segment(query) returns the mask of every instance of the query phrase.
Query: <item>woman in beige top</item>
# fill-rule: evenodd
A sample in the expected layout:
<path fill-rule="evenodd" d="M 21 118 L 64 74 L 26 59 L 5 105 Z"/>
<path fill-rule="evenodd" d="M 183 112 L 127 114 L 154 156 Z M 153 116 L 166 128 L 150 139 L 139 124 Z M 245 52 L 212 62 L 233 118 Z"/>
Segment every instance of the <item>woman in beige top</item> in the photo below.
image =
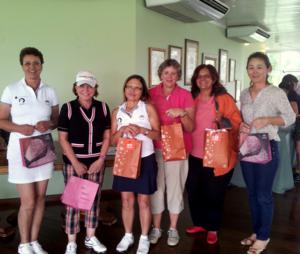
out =
<path fill-rule="evenodd" d="M 270 141 L 272 160 L 264 164 L 241 161 L 241 165 L 243 176 L 247 186 L 249 198 L 253 228 L 253 233 L 248 237 L 241 241 L 241 245 L 249 245 L 248 254 L 257 254 L 262 252 L 266 247 L 268 243 L 271 229 L 273 211 L 272 190 L 273 181 L 278 167 L 279 158 L 278 147 L 279 138 L 278 133 L 278 126 L 287 126 L 291 124 L 295 121 L 295 114 L 292 109 L 285 93 L 280 89 L 272 85 L 268 82 L 268 75 L 271 70 L 271 64 L 266 54 L 259 52 L 249 55 L 247 63 L 247 72 L 250 79 L 250 87 L 241 92 L 241 111 L 243 119 L 240 129 L 241 133 L 267 133 Z"/>

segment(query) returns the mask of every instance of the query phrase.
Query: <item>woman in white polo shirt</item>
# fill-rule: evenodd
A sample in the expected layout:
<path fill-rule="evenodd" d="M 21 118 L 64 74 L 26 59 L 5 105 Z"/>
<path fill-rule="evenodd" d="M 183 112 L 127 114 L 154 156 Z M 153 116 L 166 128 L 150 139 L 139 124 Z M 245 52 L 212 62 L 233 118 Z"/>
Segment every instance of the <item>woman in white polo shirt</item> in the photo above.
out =
<path fill-rule="evenodd" d="M 136 195 L 139 208 L 139 215 L 141 227 L 141 234 L 136 254 L 147 254 L 149 251 L 150 243 L 148 237 L 148 233 L 151 222 L 150 199 L 150 195 L 154 193 L 157 189 L 156 179 L 157 177 L 157 167 L 154 150 L 153 140 L 160 139 L 160 125 L 157 113 L 152 105 L 148 103 L 149 96 L 147 86 L 144 78 L 139 75 L 131 75 L 125 80 L 123 88 L 124 102 L 112 112 L 112 143 L 117 144 L 120 137 L 124 137 L 135 138 L 142 141 L 140 174 L 138 178 L 134 179 L 118 176 L 114 176 L 113 185 L 113 190 L 121 192 L 122 204 L 122 216 L 125 234 L 115 249 L 119 252 L 126 252 L 134 242 L 133 232 L 134 212 L 135 195 Z"/>
<path fill-rule="evenodd" d="M 27 168 L 23 166 L 22 161 L 19 140 L 21 138 L 40 135 L 48 133 L 57 126 L 57 122 L 59 109 L 57 97 L 53 89 L 41 81 L 40 75 L 42 71 L 42 67 L 44 62 L 42 53 L 37 48 L 28 47 L 21 50 L 20 55 L 20 61 L 24 74 L 24 78 L 14 84 L 7 86 L 4 90 L 1 98 L 0 111 L 0 129 L 10 132 L 10 135 L 7 154 L 8 164 L 8 181 L 15 184 L 20 197 L 21 203 L 18 216 L 18 220 L 21 242 L 18 248 L 18 254 L 46 254 L 37 240 L 44 211 L 45 196 L 49 178 L 51 178 L 53 169 L 53 162 L 48 163 L 34 168 Z"/>

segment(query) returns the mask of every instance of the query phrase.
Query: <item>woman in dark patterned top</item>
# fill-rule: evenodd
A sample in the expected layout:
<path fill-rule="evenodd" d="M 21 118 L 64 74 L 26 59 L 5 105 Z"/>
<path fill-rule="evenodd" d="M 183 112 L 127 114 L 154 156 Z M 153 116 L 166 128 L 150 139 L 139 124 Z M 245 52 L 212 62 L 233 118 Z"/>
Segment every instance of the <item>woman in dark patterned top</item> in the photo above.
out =
<path fill-rule="evenodd" d="M 65 184 L 71 176 L 78 176 L 100 184 L 100 187 L 94 201 L 91 210 L 85 212 L 85 221 L 86 231 L 85 246 L 93 250 L 98 253 L 106 251 L 106 247 L 95 237 L 95 230 L 98 226 L 100 194 L 104 173 L 104 161 L 109 147 L 110 139 L 110 114 L 108 106 L 103 102 L 95 100 L 94 97 L 98 95 L 96 78 L 92 73 L 85 71 L 80 71 L 76 77 L 76 81 L 73 86 L 73 91 L 77 98 L 63 105 L 60 113 L 58 126 L 59 134 L 59 139 L 63 152 L 64 167 L 63 170 Z M 65 254 L 75 254 L 77 249 L 76 240 L 76 235 L 80 229 L 79 224 L 80 210 L 67 206 L 66 221 L 66 226 L 65 230 L 68 235 L 68 243 Z"/>

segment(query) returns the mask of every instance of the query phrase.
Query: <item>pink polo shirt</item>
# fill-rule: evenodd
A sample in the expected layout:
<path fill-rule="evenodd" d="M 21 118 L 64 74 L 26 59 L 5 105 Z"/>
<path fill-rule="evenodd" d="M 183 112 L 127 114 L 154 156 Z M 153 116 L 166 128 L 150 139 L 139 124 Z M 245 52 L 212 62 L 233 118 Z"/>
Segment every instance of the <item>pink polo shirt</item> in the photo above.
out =
<path fill-rule="evenodd" d="M 171 108 L 182 108 L 184 109 L 193 107 L 194 103 L 191 93 L 177 85 L 177 83 L 175 87 L 171 94 L 167 96 L 164 95 L 163 90 L 162 84 L 160 84 L 149 90 L 151 98 L 152 103 L 153 103 L 158 113 L 161 125 L 169 125 L 175 123 L 180 123 L 180 117 L 175 119 L 170 117 L 166 114 L 166 111 Z M 184 134 L 184 140 L 186 149 L 188 153 L 192 150 L 192 139 L 191 134 L 183 130 Z M 161 149 L 161 141 L 154 141 L 155 148 Z"/>
<path fill-rule="evenodd" d="M 208 101 L 204 102 L 198 99 L 199 97 L 195 99 L 195 128 L 192 134 L 193 146 L 191 154 L 196 157 L 201 158 L 203 158 L 204 153 L 205 131 L 206 128 L 213 129 L 215 129 L 216 126 L 215 121 L 216 117 L 216 113 L 215 102 L 214 97 L 211 97 Z"/>

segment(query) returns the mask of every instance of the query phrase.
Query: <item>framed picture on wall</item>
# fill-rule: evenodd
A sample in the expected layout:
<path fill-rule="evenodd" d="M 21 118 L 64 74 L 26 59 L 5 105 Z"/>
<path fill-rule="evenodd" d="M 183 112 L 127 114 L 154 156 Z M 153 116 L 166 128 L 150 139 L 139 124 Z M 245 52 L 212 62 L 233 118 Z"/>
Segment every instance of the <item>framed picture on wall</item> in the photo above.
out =
<path fill-rule="evenodd" d="M 186 39 L 185 40 L 185 62 L 184 81 L 184 85 L 191 85 L 191 79 L 193 72 L 199 63 L 199 42 L 197 41 Z"/>
<path fill-rule="evenodd" d="M 172 59 L 175 59 L 181 66 L 182 64 L 182 47 L 171 45 L 169 45 L 168 48 L 168 57 Z"/>
<path fill-rule="evenodd" d="M 239 80 L 235 80 L 235 100 L 238 101 L 240 100 L 241 86 L 241 81 Z"/>
<path fill-rule="evenodd" d="M 202 56 L 202 63 L 208 65 L 208 64 L 213 65 L 218 71 L 217 60 L 217 56 L 210 55 L 203 53 Z"/>
<path fill-rule="evenodd" d="M 165 49 L 157 48 L 150 47 L 148 50 L 148 72 L 149 82 L 149 86 L 153 86 L 158 84 L 160 83 L 160 79 L 157 73 L 159 66 L 165 59 L 166 57 L 166 51 Z"/>
<path fill-rule="evenodd" d="M 223 49 L 219 49 L 219 69 L 218 67 L 219 72 L 220 80 L 222 84 L 226 84 L 227 80 L 227 74 L 228 66 L 227 68 L 228 62 L 228 51 Z"/>
<path fill-rule="evenodd" d="M 228 81 L 231 82 L 235 80 L 235 74 L 236 64 L 236 60 L 232 59 L 229 59 L 229 77 Z"/>

